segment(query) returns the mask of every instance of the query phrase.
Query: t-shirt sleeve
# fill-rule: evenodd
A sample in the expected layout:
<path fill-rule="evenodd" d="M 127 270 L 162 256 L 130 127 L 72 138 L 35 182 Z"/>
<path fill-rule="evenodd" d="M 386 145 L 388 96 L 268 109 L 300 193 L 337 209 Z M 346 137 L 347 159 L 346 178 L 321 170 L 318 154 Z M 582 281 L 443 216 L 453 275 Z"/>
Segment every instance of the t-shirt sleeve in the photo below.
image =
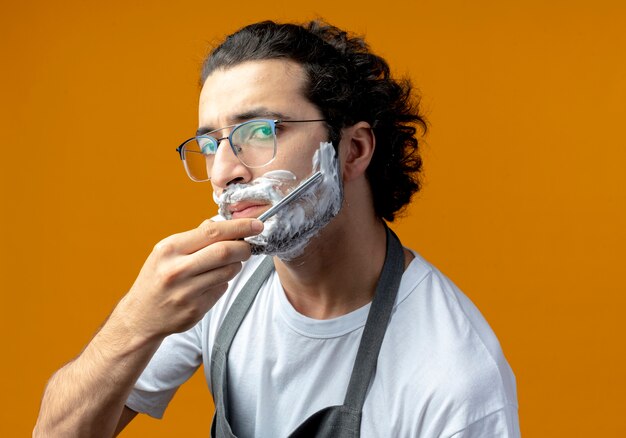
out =
<path fill-rule="evenodd" d="M 481 438 L 485 437 L 500 438 L 520 438 L 520 432 L 517 409 L 515 405 L 508 404 L 501 409 L 489 414 L 474 422 L 465 428 L 451 435 L 450 438 Z"/>
<path fill-rule="evenodd" d="M 125 405 L 136 412 L 145 413 L 155 418 L 162 418 L 164 411 L 180 385 L 189 379 L 202 363 L 201 333 L 201 322 L 186 332 L 174 334 L 166 337 L 157 351 L 135 384 L 134 388 Z"/>

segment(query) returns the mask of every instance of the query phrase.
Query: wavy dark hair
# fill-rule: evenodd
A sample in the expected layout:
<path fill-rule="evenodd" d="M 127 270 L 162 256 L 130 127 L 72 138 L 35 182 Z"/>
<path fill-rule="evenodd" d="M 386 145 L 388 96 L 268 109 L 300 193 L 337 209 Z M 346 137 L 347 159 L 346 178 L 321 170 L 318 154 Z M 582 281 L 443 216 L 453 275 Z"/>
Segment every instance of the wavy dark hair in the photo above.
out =
<path fill-rule="evenodd" d="M 371 162 L 367 170 L 367 176 L 372 190 L 375 211 L 378 216 L 392 222 L 397 213 L 408 204 L 411 198 L 421 187 L 420 174 L 422 166 L 416 135 L 419 127 L 425 134 L 427 122 L 419 112 L 419 98 L 412 96 L 411 82 L 407 79 L 397 81 L 391 77 L 389 66 L 383 58 L 372 53 L 363 39 L 317 19 L 304 25 L 284 24 L 266 21 L 248 25 L 229 36 L 209 53 L 203 64 L 201 76 L 201 85 L 215 69 L 231 67 L 246 61 L 270 59 L 289 59 L 302 65 L 309 81 L 304 92 L 306 98 L 319 108 L 327 122 L 330 137 L 335 145 L 339 144 L 341 129 L 361 121 L 366 121 L 373 127 L 376 138 L 376 148 Z"/>

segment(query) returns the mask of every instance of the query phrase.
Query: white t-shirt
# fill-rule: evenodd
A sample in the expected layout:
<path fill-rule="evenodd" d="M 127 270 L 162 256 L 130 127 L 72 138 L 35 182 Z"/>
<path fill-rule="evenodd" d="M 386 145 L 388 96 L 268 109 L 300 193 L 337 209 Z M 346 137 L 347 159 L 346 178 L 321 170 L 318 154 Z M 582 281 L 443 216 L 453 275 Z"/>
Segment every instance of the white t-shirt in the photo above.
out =
<path fill-rule="evenodd" d="M 403 275 L 392 317 L 382 344 L 377 367 L 363 408 L 361 437 L 519 437 L 515 378 L 503 355 L 496 337 L 478 310 L 458 288 L 434 267 L 415 253 L 415 258 Z M 237 437 L 286 437 L 310 415 L 325 407 L 342 404 L 370 305 L 331 320 L 315 320 L 298 313 L 287 300 L 277 275 L 274 271 L 260 291 L 234 339 L 229 355 L 228 376 L 230 423 Z M 227 292 L 196 326 L 189 331 L 167 337 L 140 378 L 127 402 L 131 409 L 160 418 L 179 385 L 186 381 L 202 363 L 210 387 L 210 356 L 217 331 L 236 295 L 260 263 L 261 257 L 252 257 L 231 283 Z"/>

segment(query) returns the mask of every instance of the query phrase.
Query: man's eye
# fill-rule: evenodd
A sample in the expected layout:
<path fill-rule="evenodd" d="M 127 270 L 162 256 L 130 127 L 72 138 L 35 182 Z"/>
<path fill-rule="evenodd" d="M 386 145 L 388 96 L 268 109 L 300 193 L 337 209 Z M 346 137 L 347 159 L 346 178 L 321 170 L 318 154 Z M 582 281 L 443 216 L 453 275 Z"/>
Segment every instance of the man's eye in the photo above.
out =
<path fill-rule="evenodd" d="M 272 131 L 271 127 L 267 126 L 260 126 L 262 127 L 258 127 L 254 128 L 250 134 L 250 138 L 253 139 L 266 139 L 272 137 Z"/>
<path fill-rule="evenodd" d="M 198 141 L 201 152 L 206 155 L 215 154 L 217 150 L 217 143 L 208 138 L 202 138 L 202 137 L 198 139 Z"/>

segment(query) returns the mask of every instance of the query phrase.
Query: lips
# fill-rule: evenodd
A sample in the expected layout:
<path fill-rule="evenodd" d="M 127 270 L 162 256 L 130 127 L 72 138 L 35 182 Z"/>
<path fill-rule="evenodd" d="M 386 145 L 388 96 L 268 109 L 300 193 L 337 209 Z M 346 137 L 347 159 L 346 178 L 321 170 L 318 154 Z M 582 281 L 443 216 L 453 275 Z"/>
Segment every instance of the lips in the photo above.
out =
<path fill-rule="evenodd" d="M 243 201 L 237 202 L 229 206 L 228 210 L 232 218 L 250 218 L 257 217 L 267 209 L 271 205 L 266 201 L 260 201 Z"/>

